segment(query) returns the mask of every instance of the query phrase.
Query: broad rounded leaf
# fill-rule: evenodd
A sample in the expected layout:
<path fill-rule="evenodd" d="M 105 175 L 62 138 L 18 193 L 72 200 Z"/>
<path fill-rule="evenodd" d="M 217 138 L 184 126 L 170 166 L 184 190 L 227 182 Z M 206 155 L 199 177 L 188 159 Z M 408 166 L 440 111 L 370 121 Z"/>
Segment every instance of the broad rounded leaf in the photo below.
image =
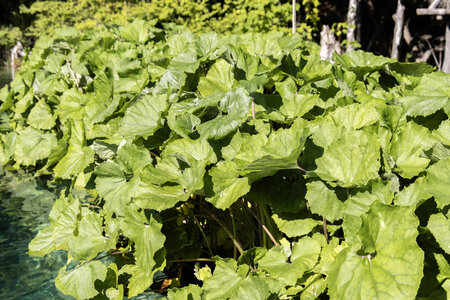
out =
<path fill-rule="evenodd" d="M 102 262 L 97 260 L 88 262 L 74 268 L 74 269 L 67 271 L 67 267 L 61 269 L 55 281 L 56 287 L 64 293 L 72 296 L 78 299 L 89 299 L 95 296 L 99 293 L 96 289 L 94 284 L 96 280 L 104 280 L 107 273 L 107 267 Z"/>
<path fill-rule="evenodd" d="M 443 250 L 448 254 L 450 254 L 450 220 L 441 213 L 439 213 L 430 216 L 427 227 L 429 228 L 433 235 L 436 239 Z"/>
<path fill-rule="evenodd" d="M 424 254 L 417 244 L 416 239 L 418 234 L 417 227 L 419 223 L 409 207 L 394 207 L 383 205 L 376 200 L 371 206 L 369 211 L 361 216 L 362 224 L 359 230 L 358 235 L 362 244 L 352 244 L 341 252 L 336 258 L 329 273 L 328 282 L 328 293 L 332 299 L 415 299 L 423 273 L 423 266 Z"/>
<path fill-rule="evenodd" d="M 322 179 L 328 181 L 335 182 L 344 187 L 366 184 L 371 179 L 378 178 L 378 171 L 380 167 L 380 143 L 377 137 L 372 134 L 369 134 L 362 131 L 351 131 L 335 141 L 324 151 L 323 156 L 316 160 L 317 168 L 314 172 Z"/>
<path fill-rule="evenodd" d="M 55 134 L 49 133 L 45 133 L 32 127 L 28 127 L 22 131 L 20 131 L 16 139 L 15 146 L 15 150 L 14 157 L 17 162 L 23 165 L 27 166 L 31 165 L 35 165 L 37 161 L 47 158 L 50 154 L 52 150 L 56 147 L 57 142 Z"/>

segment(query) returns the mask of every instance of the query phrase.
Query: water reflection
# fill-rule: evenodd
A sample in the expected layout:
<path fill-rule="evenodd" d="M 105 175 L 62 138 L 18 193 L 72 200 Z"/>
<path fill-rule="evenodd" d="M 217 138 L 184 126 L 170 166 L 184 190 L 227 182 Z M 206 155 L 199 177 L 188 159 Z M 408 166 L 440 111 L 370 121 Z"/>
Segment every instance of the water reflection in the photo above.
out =
<path fill-rule="evenodd" d="M 27 254 L 29 241 L 36 235 L 37 231 L 48 224 L 48 215 L 58 192 L 57 188 L 47 184 L 46 180 L 36 180 L 29 175 L 22 174 L 16 177 L 9 173 L 0 177 L 0 299 L 28 299 L 32 300 L 51 299 L 73 299 L 72 297 L 64 295 L 55 288 L 54 281 L 58 271 L 66 262 L 66 254 L 62 251 L 53 252 L 42 258 L 32 257 Z"/>

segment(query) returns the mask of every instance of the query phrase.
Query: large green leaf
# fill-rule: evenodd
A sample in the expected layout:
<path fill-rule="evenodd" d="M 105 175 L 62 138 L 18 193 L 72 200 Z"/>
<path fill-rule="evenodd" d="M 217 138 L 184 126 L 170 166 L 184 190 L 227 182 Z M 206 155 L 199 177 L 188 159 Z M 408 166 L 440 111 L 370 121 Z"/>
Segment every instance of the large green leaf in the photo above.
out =
<path fill-rule="evenodd" d="M 381 297 L 387 299 L 411 299 L 415 298 L 422 277 L 424 256 L 422 251 L 416 243 L 418 220 L 408 207 L 393 207 L 374 202 L 367 213 L 361 216 L 362 224 L 358 232 L 361 243 L 351 244 L 337 256 L 329 273 L 328 282 L 328 293 L 332 299 L 377 299 Z"/>
<path fill-rule="evenodd" d="M 55 282 L 56 287 L 64 293 L 72 296 L 78 299 L 89 299 L 94 297 L 100 292 L 96 290 L 94 282 L 97 280 L 103 281 L 105 279 L 107 272 L 107 267 L 102 262 L 97 260 L 98 261 L 91 261 L 78 266 L 71 270 L 67 270 L 67 266 L 60 270 L 56 279 Z"/>
<path fill-rule="evenodd" d="M 70 255 L 75 259 L 82 260 L 90 260 L 97 256 L 97 254 L 105 250 L 111 249 L 115 249 L 116 245 L 116 239 L 109 237 L 103 236 L 103 220 L 101 216 L 91 211 L 86 208 L 82 208 L 81 219 L 78 224 L 76 236 L 69 240 L 68 245 Z"/>
<path fill-rule="evenodd" d="M 313 218 L 295 218 L 291 219 L 285 218 L 276 214 L 272 215 L 272 217 L 279 230 L 285 234 L 289 237 L 295 237 L 302 236 L 308 234 L 317 226 L 322 224 L 322 221 L 311 219 Z"/>
<path fill-rule="evenodd" d="M 392 157 L 399 172 L 403 177 L 410 178 L 417 175 L 427 167 L 429 163 L 429 159 L 423 156 L 423 152 L 429 149 L 433 146 L 433 142 L 427 129 L 410 121 L 409 123 L 399 129 L 397 133 L 393 136 L 389 153 Z"/>
<path fill-rule="evenodd" d="M 301 117 L 309 111 L 314 107 L 320 95 L 298 93 L 296 85 L 293 79 L 289 78 L 282 82 L 276 84 L 276 89 L 282 97 L 283 104 L 279 109 L 287 118 L 293 119 L 297 117 Z"/>
<path fill-rule="evenodd" d="M 311 130 L 314 143 L 319 146 L 325 148 L 329 146 L 332 142 L 341 137 L 346 133 L 372 125 L 378 121 L 379 117 L 377 111 L 372 107 L 368 105 L 363 105 L 357 103 L 338 108 L 324 117 L 315 119 L 312 123 Z"/>
<path fill-rule="evenodd" d="M 431 215 L 427 226 L 434 236 L 443 250 L 448 254 L 450 254 L 450 234 L 449 236 L 450 228 L 450 220 L 445 216 L 441 213 Z"/>
<path fill-rule="evenodd" d="M 28 127 L 18 133 L 15 143 L 15 150 L 14 157 L 16 161 L 20 164 L 27 166 L 31 165 L 35 165 L 37 161 L 47 158 L 50 154 L 52 150 L 56 147 L 57 142 L 55 134 L 49 133 L 45 133 L 32 127 Z"/>
<path fill-rule="evenodd" d="M 166 240 L 165 235 L 161 232 L 162 224 L 157 214 L 152 213 L 147 217 L 143 211 L 140 213 L 131 208 L 125 210 L 125 218 L 123 232 L 134 242 L 135 248 L 136 265 L 147 275 L 153 274 L 155 268 L 161 265 L 160 256 L 156 253 L 163 249 L 165 240 Z"/>
<path fill-rule="evenodd" d="M 450 111 L 450 75 L 440 72 L 434 72 L 423 76 L 418 86 L 417 86 L 412 90 L 405 93 L 405 96 L 399 99 L 405 108 L 406 114 L 412 116 L 427 116 L 434 113 L 440 109 L 444 109 L 448 114 Z"/>
<path fill-rule="evenodd" d="M 182 71 L 188 73 L 195 73 L 200 64 L 201 63 L 197 60 L 197 56 L 196 52 L 187 52 L 179 54 L 177 57 L 172 58 L 170 63 L 169 68 L 178 71 Z"/>
<path fill-rule="evenodd" d="M 315 213 L 327 219 L 328 221 L 333 222 L 336 220 L 342 219 L 343 215 L 344 208 L 344 204 L 338 199 L 334 191 L 330 189 L 321 181 L 315 181 L 307 184 L 307 192 L 305 197 L 308 201 L 309 207 L 312 213 Z"/>
<path fill-rule="evenodd" d="M 274 174 L 276 171 L 284 169 L 298 169 L 297 160 L 304 146 L 308 132 L 308 129 L 302 119 L 297 119 L 289 129 L 280 129 L 272 134 L 267 138 L 264 134 L 260 134 L 248 137 L 242 140 L 239 150 L 236 152 L 234 160 L 239 171 L 243 173 L 258 172 L 268 175 Z"/>
<path fill-rule="evenodd" d="M 201 137 L 207 139 L 219 139 L 224 137 L 240 126 L 245 120 L 250 108 L 251 101 L 244 89 L 238 88 L 227 92 L 221 96 L 219 104 L 220 114 L 212 120 L 202 123 L 197 126 L 198 131 Z"/>
<path fill-rule="evenodd" d="M 80 210 L 80 203 L 77 198 L 73 198 L 72 196 L 66 197 L 62 195 L 55 202 L 49 216 L 50 221 L 50 225 L 39 231 L 38 233 L 29 244 L 29 254 L 42 257 L 47 254 L 55 250 L 66 249 L 68 248 L 68 243 L 74 236 L 74 232 L 77 227 L 77 221 Z"/>
<path fill-rule="evenodd" d="M 450 157 L 445 158 L 427 169 L 426 191 L 432 195 L 437 203 L 439 208 L 442 208 L 450 203 L 450 194 L 448 190 L 450 183 Z"/>
<path fill-rule="evenodd" d="M 120 29 L 120 33 L 122 37 L 129 41 L 137 44 L 140 43 L 144 43 L 150 38 L 148 25 L 147 25 L 145 21 L 141 19 L 137 19 L 132 22 L 132 23 L 125 26 Z"/>
<path fill-rule="evenodd" d="M 172 130 L 184 137 L 189 137 L 196 129 L 201 137 L 207 139 L 219 139 L 224 137 L 239 127 L 247 118 L 250 108 L 251 101 L 244 88 L 237 88 L 222 92 L 217 92 L 207 97 L 193 100 L 176 103 L 171 106 L 168 116 L 168 123 Z M 203 123 L 202 119 L 207 119 Z"/>
<path fill-rule="evenodd" d="M 206 200 L 212 203 L 216 208 L 225 209 L 229 207 L 237 200 L 249 192 L 250 186 L 248 182 L 248 178 L 244 177 L 240 178 L 239 174 L 236 170 L 235 164 L 231 162 L 223 162 L 218 163 L 217 165 L 210 169 L 208 173 L 211 177 L 212 185 L 212 195 L 207 195 Z"/>
<path fill-rule="evenodd" d="M 381 56 L 377 56 L 371 53 L 362 51 L 363 50 L 358 50 L 346 53 L 342 55 L 339 55 L 335 52 L 332 57 L 336 64 L 340 65 L 345 68 L 356 73 L 359 77 L 375 71 L 382 69 L 386 64 L 397 62 L 393 59 L 388 58 Z"/>
<path fill-rule="evenodd" d="M 140 136 L 144 138 L 151 135 L 159 128 L 163 125 L 162 113 L 164 113 L 167 108 L 167 95 L 149 94 L 139 99 L 136 103 L 127 109 L 121 123 L 120 132 L 123 136 L 129 137 Z"/>
<path fill-rule="evenodd" d="M 408 186 L 403 188 L 400 192 L 396 194 L 394 201 L 396 205 L 407 206 L 413 206 L 418 207 L 425 200 L 432 196 L 426 191 L 426 177 L 419 177 L 417 180 Z"/>
<path fill-rule="evenodd" d="M 47 130 L 51 129 L 55 124 L 56 115 L 53 115 L 51 109 L 44 101 L 40 100 L 35 105 L 31 110 L 27 120 L 28 124 L 38 129 L 42 129 Z"/>
<path fill-rule="evenodd" d="M 96 170 L 96 177 L 95 182 L 99 195 L 105 199 L 105 208 L 120 214 L 123 215 L 124 211 L 124 207 L 131 199 L 131 198 L 135 193 L 140 180 L 138 176 L 134 176 L 128 180 L 126 175 L 118 163 L 107 161 L 98 166 Z"/>
<path fill-rule="evenodd" d="M 380 142 L 376 136 L 362 131 L 351 131 L 335 141 L 324 151 L 323 156 L 316 160 L 317 168 L 314 172 L 322 179 L 331 182 L 335 182 L 344 187 L 366 184 L 371 179 L 378 177 L 378 171 L 380 167 Z"/>
<path fill-rule="evenodd" d="M 94 152 L 91 148 L 86 146 L 86 143 L 83 124 L 80 122 L 75 122 L 71 129 L 71 135 L 69 141 L 69 145 L 66 154 L 62 157 L 54 168 L 55 176 L 65 179 L 69 179 L 76 176 L 80 173 L 90 164 L 94 161 Z"/>
<path fill-rule="evenodd" d="M 200 287 L 198 285 L 190 284 L 191 285 L 181 288 L 175 288 L 169 289 L 168 294 L 168 299 L 171 300 L 183 300 L 187 299 L 194 300 L 201 300 L 201 296 L 200 295 L 202 291 Z"/>
<path fill-rule="evenodd" d="M 204 184 L 203 180 L 206 166 L 217 161 L 217 158 L 212 148 L 206 140 L 192 140 L 188 138 L 176 140 L 169 143 L 161 154 L 161 158 L 157 160 L 156 166 L 148 166 L 144 171 L 141 177 L 141 181 L 135 195 L 135 201 L 140 207 L 154 209 L 158 211 L 172 207 L 178 202 L 187 200 L 190 194 L 202 189 Z"/>
<path fill-rule="evenodd" d="M 267 299 L 270 294 L 270 288 L 268 285 L 266 280 L 261 276 L 249 274 L 249 267 L 246 265 L 240 265 L 238 268 L 236 261 L 229 259 L 218 259 L 216 261 L 216 267 L 212 276 L 205 280 L 203 287 L 205 299 L 231 299 L 235 300 L 244 299 Z"/>
<path fill-rule="evenodd" d="M 223 59 L 218 59 L 215 63 L 209 70 L 206 77 L 201 77 L 199 81 L 198 88 L 203 97 L 219 92 L 226 92 L 231 89 L 235 81 L 234 79 L 234 75 L 232 70 L 232 66 Z"/>
<path fill-rule="evenodd" d="M 258 262 L 258 267 L 268 272 L 269 275 L 274 278 L 281 281 L 286 285 L 295 285 L 298 280 L 301 279 L 304 273 L 310 270 L 314 267 L 318 260 L 321 248 L 319 242 L 309 237 L 304 237 L 292 245 L 291 255 L 287 255 L 283 250 L 283 246 L 272 247 Z"/>

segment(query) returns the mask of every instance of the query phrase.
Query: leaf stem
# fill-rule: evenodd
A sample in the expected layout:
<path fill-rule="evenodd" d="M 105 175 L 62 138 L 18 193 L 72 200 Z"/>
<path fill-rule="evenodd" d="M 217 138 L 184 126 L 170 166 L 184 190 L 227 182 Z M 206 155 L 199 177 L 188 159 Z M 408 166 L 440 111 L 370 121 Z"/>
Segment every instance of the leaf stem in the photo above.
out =
<path fill-rule="evenodd" d="M 324 235 L 326 239 L 326 242 L 329 243 L 329 237 L 327 227 L 327 221 L 325 217 L 323 219 L 323 229 Z"/>
<path fill-rule="evenodd" d="M 73 80 L 74 80 L 75 84 L 77 88 L 77 89 L 81 91 L 80 86 L 79 88 L 79 83 L 71 67 L 71 65 L 68 59 L 66 59 L 66 61 L 68 68 Z"/>
<path fill-rule="evenodd" d="M 209 242 L 205 233 L 201 225 L 196 216 L 193 215 L 192 218 L 193 216 L 194 221 L 198 227 L 204 239 L 209 252 L 210 256 L 214 256 L 213 252 L 210 246 Z"/>
<path fill-rule="evenodd" d="M 258 222 L 269 237 L 274 245 L 274 246 L 278 246 L 279 245 L 275 238 L 274 237 L 268 229 L 262 222 L 260 218 L 252 211 L 251 210 L 251 209 L 247 207 L 247 208 L 250 212 L 255 218 Z"/>
<path fill-rule="evenodd" d="M 208 258 L 194 258 L 192 259 L 181 259 L 171 260 L 167 260 L 168 263 L 187 262 L 214 262 L 214 259 Z"/>
<path fill-rule="evenodd" d="M 231 209 L 231 207 L 229 208 L 228 209 L 230 213 L 231 220 L 232 226 L 233 235 L 236 236 L 236 229 L 234 217 L 233 213 Z M 233 251 L 233 257 L 236 261 L 237 257 L 237 249 L 235 245 L 234 244 Z"/>
<path fill-rule="evenodd" d="M 225 225 L 215 214 L 210 211 L 203 205 L 200 202 L 196 201 L 196 205 L 197 204 L 220 225 L 225 232 L 230 238 L 233 242 L 236 247 L 240 253 L 241 255 L 244 251 L 240 243 L 237 239 L 230 231 Z"/>

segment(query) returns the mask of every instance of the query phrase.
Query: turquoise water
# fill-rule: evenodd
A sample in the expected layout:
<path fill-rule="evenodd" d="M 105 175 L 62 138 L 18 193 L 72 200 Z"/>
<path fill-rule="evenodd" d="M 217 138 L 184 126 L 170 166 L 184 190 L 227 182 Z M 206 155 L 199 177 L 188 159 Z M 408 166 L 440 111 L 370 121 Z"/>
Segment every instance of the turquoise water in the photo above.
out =
<path fill-rule="evenodd" d="M 44 180 L 35 180 L 30 176 L 19 176 L 5 175 L 0 178 L 0 299 L 36 300 L 47 299 L 73 299 L 72 297 L 64 295 L 55 288 L 54 281 L 58 271 L 66 263 L 66 255 L 62 251 L 51 253 L 43 258 L 32 257 L 27 254 L 29 241 L 34 237 L 39 229 L 45 227 L 48 223 L 48 215 L 55 198 L 57 188 L 49 186 Z"/>
<path fill-rule="evenodd" d="M 38 179 L 26 174 L 19 175 L 10 173 L 4 174 L 0 165 L 0 300 L 44 300 L 75 299 L 63 294 L 54 287 L 54 281 L 60 268 L 64 266 L 68 258 L 64 251 L 55 251 L 42 258 L 32 257 L 27 254 L 28 244 L 38 231 L 48 225 L 48 215 L 61 187 L 53 186 L 51 182 L 42 178 Z M 156 300 L 163 297 L 159 294 L 148 292 L 132 298 L 134 300 Z"/>

